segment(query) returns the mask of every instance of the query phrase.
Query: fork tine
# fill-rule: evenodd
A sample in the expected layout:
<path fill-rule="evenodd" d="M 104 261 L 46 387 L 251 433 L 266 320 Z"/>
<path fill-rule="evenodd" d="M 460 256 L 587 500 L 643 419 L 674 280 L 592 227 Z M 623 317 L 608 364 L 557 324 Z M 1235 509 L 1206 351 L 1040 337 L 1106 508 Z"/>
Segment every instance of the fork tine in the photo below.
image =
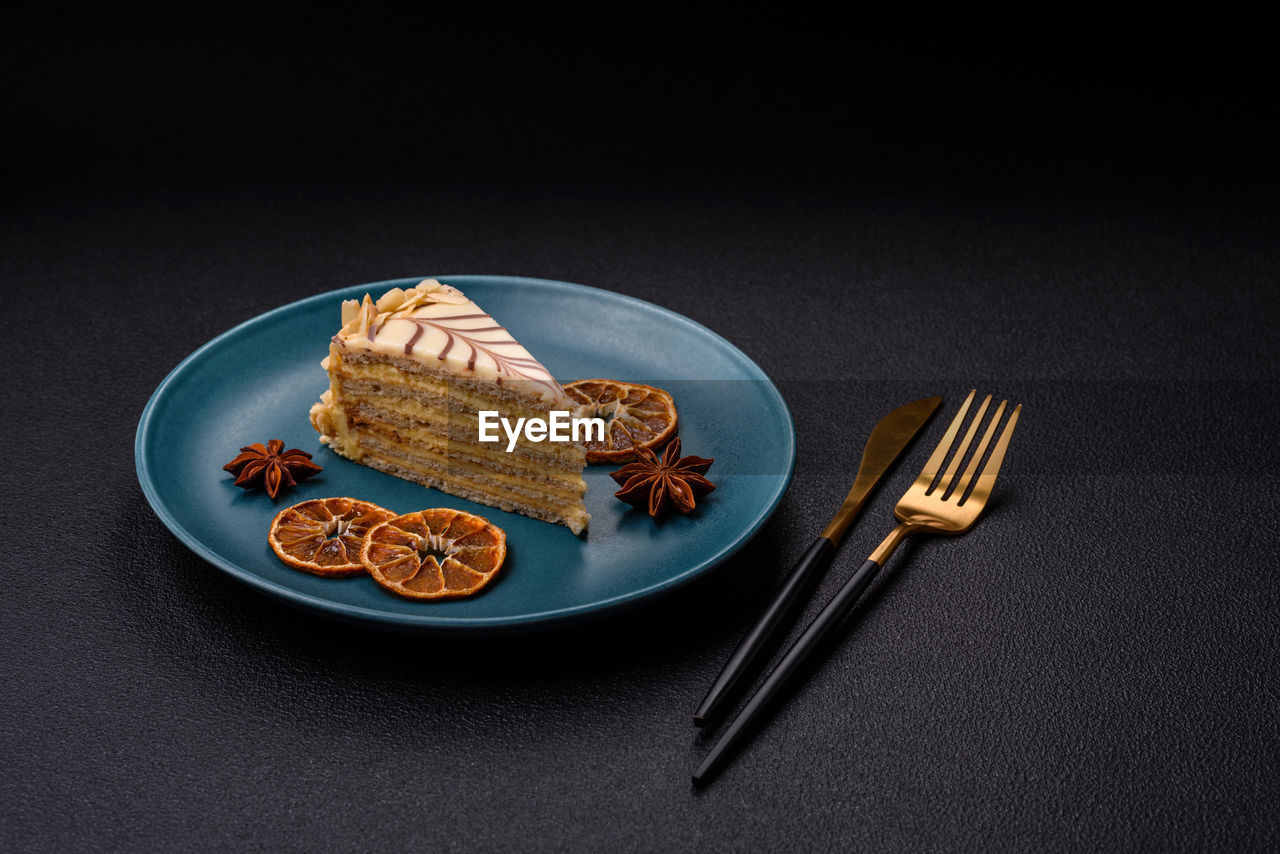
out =
<path fill-rule="evenodd" d="M 957 434 L 976 392 L 974 388 L 965 399 L 960 409 L 914 483 L 914 487 L 928 489 L 945 459 L 946 454 Z"/>
<path fill-rule="evenodd" d="M 1020 403 L 1014 409 L 986 465 L 978 478 L 972 494 L 968 500 L 980 502 L 979 507 L 989 497 L 997 477 L 1012 435 L 1017 423 L 1021 408 Z"/>
<path fill-rule="evenodd" d="M 984 415 L 992 399 L 992 395 L 988 394 L 980 405 L 954 456 L 936 487 L 937 494 L 941 497 L 947 495 L 947 484 L 951 481 L 964 457 L 982 421 Z"/>
<path fill-rule="evenodd" d="M 1007 400 L 1003 400 L 999 405 L 974 455 L 953 492 L 954 497 L 962 498 L 995 433 L 1007 405 Z"/>

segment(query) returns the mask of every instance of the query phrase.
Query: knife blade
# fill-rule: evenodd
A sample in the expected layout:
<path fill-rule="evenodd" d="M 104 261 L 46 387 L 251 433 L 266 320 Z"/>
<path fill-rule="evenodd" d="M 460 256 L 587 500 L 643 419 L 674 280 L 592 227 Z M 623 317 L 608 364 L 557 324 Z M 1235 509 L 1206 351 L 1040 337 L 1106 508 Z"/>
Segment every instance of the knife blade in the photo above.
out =
<path fill-rule="evenodd" d="M 821 535 L 830 541 L 833 546 L 838 545 L 850 525 L 881 478 L 941 404 L 943 397 L 935 396 L 915 401 L 899 407 L 881 419 L 868 438 L 854 482 L 844 502 Z"/>
<path fill-rule="evenodd" d="M 898 407 L 879 421 L 868 438 L 853 485 L 841 506 L 827 526 L 784 579 L 770 604 L 740 642 L 694 714 L 694 725 L 702 726 L 713 719 L 721 712 L 784 626 L 790 624 L 817 580 L 829 564 L 839 543 L 872 492 L 888 470 L 940 406 L 943 397 L 933 396 Z"/>

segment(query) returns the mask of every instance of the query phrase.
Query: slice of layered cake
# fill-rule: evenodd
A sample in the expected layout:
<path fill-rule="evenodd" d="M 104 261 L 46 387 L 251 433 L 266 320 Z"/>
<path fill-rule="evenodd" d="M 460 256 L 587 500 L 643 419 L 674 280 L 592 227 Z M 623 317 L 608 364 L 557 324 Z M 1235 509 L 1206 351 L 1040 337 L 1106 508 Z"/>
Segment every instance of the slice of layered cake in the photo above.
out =
<path fill-rule="evenodd" d="M 574 411 L 577 407 L 547 370 L 496 321 L 456 288 L 428 279 L 408 290 L 394 288 L 377 300 L 343 301 L 341 330 L 332 338 L 329 355 L 322 363 L 329 373 L 330 387 L 311 409 L 311 421 L 322 441 L 340 455 L 385 472 L 483 504 L 566 525 L 576 534 L 586 529 L 589 517 L 583 502 L 585 451 L 577 442 L 530 441 L 523 432 L 517 439 L 480 442 L 480 412 L 495 411 L 514 424 L 520 418 L 550 420 L 552 410 Z"/>

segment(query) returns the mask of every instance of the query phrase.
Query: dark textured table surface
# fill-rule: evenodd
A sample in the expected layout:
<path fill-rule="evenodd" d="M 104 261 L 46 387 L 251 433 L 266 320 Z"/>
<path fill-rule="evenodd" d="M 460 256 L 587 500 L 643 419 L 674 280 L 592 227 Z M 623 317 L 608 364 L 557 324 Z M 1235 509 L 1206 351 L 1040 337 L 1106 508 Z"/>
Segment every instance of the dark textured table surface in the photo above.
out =
<path fill-rule="evenodd" d="M 972 88 L 852 88 L 851 107 L 823 112 L 825 65 L 771 78 L 749 63 L 677 73 L 613 62 L 609 102 L 572 84 L 603 55 L 559 54 L 529 74 L 500 74 L 459 50 L 436 68 L 414 60 L 408 36 L 385 50 L 260 33 L 58 28 L 5 34 L 6 117 L 23 154 L 7 163 L 0 259 L 12 368 L 5 386 L 4 591 L 0 598 L 0 848 L 350 850 L 439 847 L 451 850 L 1274 850 L 1280 843 L 1280 763 L 1276 441 L 1280 252 L 1266 151 L 1275 128 L 1237 101 L 1155 87 L 1011 87 L 997 69 Z M 473 272 L 528 275 L 585 283 L 652 301 L 701 322 L 738 345 L 772 376 L 792 409 L 800 445 L 794 482 L 775 515 L 747 551 L 676 595 L 605 622 L 519 638 L 437 639 L 387 635 L 297 612 L 254 592 L 191 555 L 151 512 L 134 477 L 133 430 L 150 393 L 175 364 L 209 338 L 265 310 L 324 290 L 389 277 Z M 974 386 L 1024 403 L 1024 415 L 989 515 L 964 538 L 910 543 L 891 562 L 832 651 L 713 786 L 695 791 L 688 775 L 707 747 L 689 716 L 746 625 L 845 495 L 869 428 L 899 402 L 944 393 L 949 411 Z M 892 506 L 924 458 L 919 445 L 864 511 L 808 611 L 812 615 L 889 528 Z M 1183 125 L 1213 119 L 1223 136 L 1177 136 Z"/>

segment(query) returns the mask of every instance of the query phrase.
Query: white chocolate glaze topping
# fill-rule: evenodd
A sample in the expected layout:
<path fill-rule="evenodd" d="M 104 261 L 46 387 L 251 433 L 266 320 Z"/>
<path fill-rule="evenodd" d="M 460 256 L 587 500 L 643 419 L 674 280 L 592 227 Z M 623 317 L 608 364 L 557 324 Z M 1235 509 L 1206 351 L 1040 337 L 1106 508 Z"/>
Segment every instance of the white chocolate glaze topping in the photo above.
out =
<path fill-rule="evenodd" d="M 366 294 L 363 301 L 347 300 L 342 303 L 342 327 L 334 339 L 347 347 L 412 358 L 426 365 L 444 368 L 494 382 L 518 382 L 549 400 L 560 400 L 565 394 L 549 372 L 503 327 L 457 289 L 433 279 L 426 279 L 409 290 L 393 288 L 375 302 Z"/>

